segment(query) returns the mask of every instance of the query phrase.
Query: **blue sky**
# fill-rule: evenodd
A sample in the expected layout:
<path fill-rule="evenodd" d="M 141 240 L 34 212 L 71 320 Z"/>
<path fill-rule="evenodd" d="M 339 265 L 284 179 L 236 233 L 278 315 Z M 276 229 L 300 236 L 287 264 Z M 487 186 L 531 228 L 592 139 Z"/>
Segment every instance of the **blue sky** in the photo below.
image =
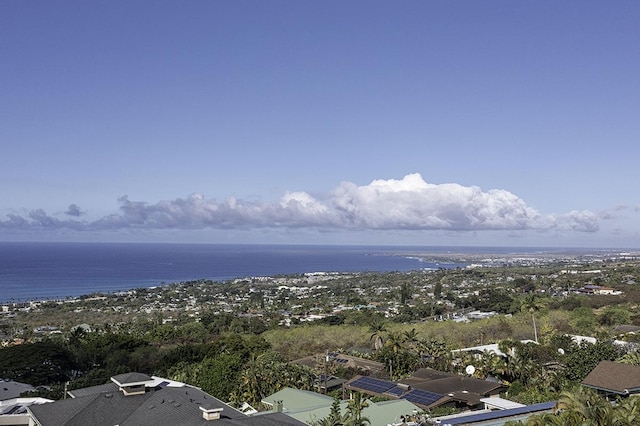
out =
<path fill-rule="evenodd" d="M 640 148 L 640 2 L 632 1 L 288 1 L 59 1 L 0 2 L 0 241 L 136 241 L 535 246 L 640 247 Z"/>

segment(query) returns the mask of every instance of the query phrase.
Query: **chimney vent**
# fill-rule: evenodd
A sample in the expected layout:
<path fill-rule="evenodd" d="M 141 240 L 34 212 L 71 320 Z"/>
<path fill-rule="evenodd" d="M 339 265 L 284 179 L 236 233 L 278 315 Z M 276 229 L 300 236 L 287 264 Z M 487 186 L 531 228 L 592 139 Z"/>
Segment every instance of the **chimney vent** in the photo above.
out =
<path fill-rule="evenodd" d="M 203 413 L 203 418 L 208 421 L 220 419 L 223 408 L 217 408 L 200 406 L 199 408 Z"/>
<path fill-rule="evenodd" d="M 129 373 L 111 377 L 111 379 L 119 388 L 123 393 L 126 396 L 145 394 L 146 390 L 146 386 L 151 384 L 154 380 L 146 375 L 138 373 Z"/>

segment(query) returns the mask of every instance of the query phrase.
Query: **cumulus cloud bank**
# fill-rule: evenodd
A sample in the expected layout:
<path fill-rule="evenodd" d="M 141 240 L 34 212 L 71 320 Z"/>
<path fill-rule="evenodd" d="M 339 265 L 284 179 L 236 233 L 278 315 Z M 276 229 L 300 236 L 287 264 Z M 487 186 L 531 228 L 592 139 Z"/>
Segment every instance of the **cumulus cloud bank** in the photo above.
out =
<path fill-rule="evenodd" d="M 486 192 L 477 187 L 454 184 L 429 184 L 418 174 L 410 174 L 399 180 L 375 180 L 363 187 L 346 181 L 325 196 L 314 196 L 305 192 L 287 192 L 276 202 L 269 203 L 228 198 L 223 201 L 207 200 L 204 195 L 196 193 L 184 198 L 152 204 L 140 201 L 133 201 L 124 196 L 119 199 L 120 211 L 93 221 L 81 220 L 82 210 L 75 204 L 71 204 L 66 212 L 70 218 L 62 220 L 48 215 L 42 210 L 35 210 L 23 215 L 11 214 L 4 220 L 0 220 L 0 228 L 33 229 L 111 230 L 128 229 L 200 229 L 313 228 L 317 229 L 432 230 L 468 231 L 479 230 L 534 230 L 563 229 L 587 232 L 598 231 L 598 215 L 588 211 L 575 211 L 560 215 L 544 215 L 507 190 L 493 189 Z"/>

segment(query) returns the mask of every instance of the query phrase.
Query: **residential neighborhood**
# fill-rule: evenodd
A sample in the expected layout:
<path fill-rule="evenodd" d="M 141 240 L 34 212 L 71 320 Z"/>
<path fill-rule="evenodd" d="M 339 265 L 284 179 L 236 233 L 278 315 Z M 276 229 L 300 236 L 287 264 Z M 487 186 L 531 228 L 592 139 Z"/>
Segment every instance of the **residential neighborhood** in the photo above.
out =
<path fill-rule="evenodd" d="M 568 397 L 600 399 L 611 417 L 629 408 L 640 388 L 637 332 L 640 328 L 639 266 L 636 260 L 592 259 L 486 262 L 467 268 L 381 273 L 314 273 L 289 276 L 243 278 L 226 282 L 192 281 L 151 288 L 48 301 L 13 302 L 3 305 L 0 321 L 0 375 L 5 383 L 0 424 L 64 425 L 81 424 L 156 424 L 159 418 L 173 418 L 177 424 L 297 424 L 320 425 L 329 420 L 343 424 L 395 425 L 462 424 L 527 424 L 551 416 L 566 420 L 572 412 Z"/>

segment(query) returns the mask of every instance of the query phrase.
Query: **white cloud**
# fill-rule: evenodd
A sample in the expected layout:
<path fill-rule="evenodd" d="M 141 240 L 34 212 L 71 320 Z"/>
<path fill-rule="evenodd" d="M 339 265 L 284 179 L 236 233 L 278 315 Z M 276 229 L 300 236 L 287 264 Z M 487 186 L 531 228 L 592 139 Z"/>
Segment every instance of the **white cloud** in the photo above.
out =
<path fill-rule="evenodd" d="M 454 183 L 440 184 L 429 184 L 418 174 L 410 174 L 399 180 L 373 180 L 370 184 L 361 186 L 345 181 L 320 199 L 305 192 L 286 192 L 277 202 L 269 203 L 242 200 L 230 197 L 221 202 L 206 199 L 204 195 L 195 193 L 185 198 L 159 201 L 154 204 L 130 200 L 125 195 L 119 199 L 120 212 L 90 222 L 73 219 L 60 220 L 48 215 L 42 210 L 35 210 L 26 215 L 10 214 L 6 220 L 0 220 L 0 228 L 21 229 L 47 229 L 66 228 L 79 230 L 158 229 L 205 229 L 300 228 L 304 227 L 325 230 L 354 229 L 363 230 L 442 230 L 455 231 L 500 230 L 508 231 L 562 229 L 585 232 L 598 231 L 598 216 L 590 211 L 574 212 L 558 215 L 544 215 L 507 190 L 495 189 L 484 191 L 475 186 L 465 186 Z M 70 216 L 79 215 L 81 210 L 75 204 L 71 204 L 66 214 Z"/>
<path fill-rule="evenodd" d="M 591 232 L 597 231 L 599 228 L 599 220 L 597 214 L 589 211 L 572 211 L 566 214 L 558 216 L 556 221 L 559 226 L 563 228 L 571 229 L 576 231 Z"/>
<path fill-rule="evenodd" d="M 403 180 L 374 181 L 369 185 L 359 187 L 350 183 L 344 183 L 334 192 L 332 201 L 335 209 L 343 213 L 350 223 L 358 227 L 367 227 L 379 229 L 450 229 L 454 230 L 523 229 L 548 227 L 536 210 L 528 207 L 524 201 L 507 191 L 495 189 L 484 193 L 479 187 L 467 187 L 457 184 L 442 184 L 438 185 L 426 183 L 418 173 L 406 176 Z"/>

